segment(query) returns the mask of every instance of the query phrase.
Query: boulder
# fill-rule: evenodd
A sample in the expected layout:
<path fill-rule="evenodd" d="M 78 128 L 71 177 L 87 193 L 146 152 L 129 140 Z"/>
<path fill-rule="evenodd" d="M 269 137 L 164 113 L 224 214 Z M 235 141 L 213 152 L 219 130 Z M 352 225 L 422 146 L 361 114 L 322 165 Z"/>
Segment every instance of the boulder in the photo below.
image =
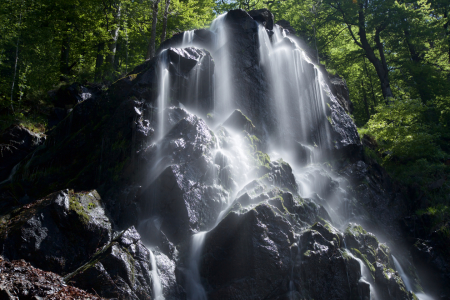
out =
<path fill-rule="evenodd" d="M 18 260 L 9 262 L 0 257 L 0 299 L 59 299 L 88 299 L 97 300 L 104 299 L 97 295 L 91 294 L 70 285 L 66 284 L 62 277 L 57 274 L 51 272 L 47 272 L 36 268 L 23 260 Z"/>
<path fill-rule="evenodd" d="M 275 23 L 280 26 L 284 29 L 290 34 L 295 35 L 296 33 L 295 29 L 291 26 L 289 21 L 285 20 L 280 20 Z"/>
<path fill-rule="evenodd" d="M 147 299 L 152 296 L 151 281 L 148 271 L 152 268 L 149 259 L 149 251 L 140 240 L 140 236 L 133 227 L 122 232 L 113 238 L 116 233 L 112 230 L 110 221 L 105 214 L 100 196 L 96 191 L 75 193 L 66 190 L 54 193 L 45 198 L 22 207 L 2 217 L 1 238 L 0 243 L 5 257 L 9 259 L 25 259 L 36 267 L 65 276 L 64 280 L 75 286 L 104 297 L 111 297 L 125 299 Z"/>
<path fill-rule="evenodd" d="M 253 10 L 248 12 L 251 17 L 256 21 L 262 23 L 265 28 L 269 30 L 273 30 L 274 21 L 274 17 L 272 13 L 267 9 L 259 9 L 257 10 Z"/>
<path fill-rule="evenodd" d="M 141 215 L 147 218 L 158 218 L 161 223 L 161 229 L 171 242 L 178 243 L 194 232 L 205 229 L 212 225 L 226 201 L 228 193 L 219 186 L 214 184 L 214 178 L 218 178 L 217 169 L 214 164 L 211 150 L 214 146 L 214 136 L 204 121 L 193 115 L 189 114 L 184 118 L 178 121 L 174 126 L 156 146 L 143 153 L 144 164 L 154 167 L 144 175 L 145 180 L 143 184 L 142 193 L 139 200 Z"/>
<path fill-rule="evenodd" d="M 35 133 L 19 125 L 12 125 L 6 129 L 1 133 L 0 138 L 0 182 L 8 179 L 14 166 L 15 166 L 29 154 L 45 141 L 45 135 Z"/>
<path fill-rule="evenodd" d="M 208 299 L 239 299 L 255 297 L 260 298 L 270 298 L 288 292 L 290 267 L 290 246 L 294 239 L 290 226 L 281 216 L 277 216 L 267 204 L 262 204 L 242 215 L 233 212 L 229 213 L 212 231 L 207 234 L 200 267 L 201 275 L 205 280 L 204 285 L 208 293 Z"/>
<path fill-rule="evenodd" d="M 250 133 L 251 133 L 255 131 L 255 127 L 250 119 L 243 114 L 240 110 L 235 110 L 227 119 L 222 125 L 231 129 L 239 132 L 244 131 L 244 130 Z"/>

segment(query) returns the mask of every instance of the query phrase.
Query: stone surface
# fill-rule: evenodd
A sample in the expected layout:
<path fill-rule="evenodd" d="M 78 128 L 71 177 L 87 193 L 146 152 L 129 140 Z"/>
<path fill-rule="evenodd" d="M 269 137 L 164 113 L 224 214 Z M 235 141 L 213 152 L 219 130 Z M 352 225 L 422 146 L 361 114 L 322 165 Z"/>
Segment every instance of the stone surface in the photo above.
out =
<path fill-rule="evenodd" d="M 37 134 L 19 125 L 12 125 L 3 132 L 0 136 L 0 182 L 8 179 L 14 166 L 18 164 L 23 159 L 45 141 L 45 136 L 42 134 Z"/>
<path fill-rule="evenodd" d="M 265 9 L 260 9 L 256 10 L 253 10 L 248 12 L 251 17 L 256 21 L 262 23 L 266 29 L 271 30 L 273 29 L 274 21 L 274 17 L 272 13 L 269 10 Z"/>
<path fill-rule="evenodd" d="M 13 300 L 20 299 L 67 299 L 71 300 L 80 299 L 92 299 L 90 300 L 105 299 L 96 295 L 90 294 L 82 290 L 66 284 L 61 276 L 51 272 L 46 272 L 39 269 L 35 268 L 29 263 L 22 260 L 9 262 L 0 257 L 0 298 Z"/>

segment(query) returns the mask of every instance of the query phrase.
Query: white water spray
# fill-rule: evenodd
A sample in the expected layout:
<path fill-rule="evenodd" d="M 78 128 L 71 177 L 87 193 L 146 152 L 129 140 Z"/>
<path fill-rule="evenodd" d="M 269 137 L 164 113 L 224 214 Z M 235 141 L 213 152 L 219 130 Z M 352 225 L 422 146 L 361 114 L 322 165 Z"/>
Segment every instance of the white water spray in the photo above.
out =
<path fill-rule="evenodd" d="M 189 270 L 186 278 L 188 283 L 187 287 L 188 299 L 193 300 L 206 300 L 207 298 L 204 288 L 201 283 L 200 273 L 199 268 L 199 264 L 205 236 L 207 232 L 203 231 L 205 232 L 200 232 L 192 236 L 192 240 L 190 252 L 189 263 Z"/>
<path fill-rule="evenodd" d="M 150 249 L 148 249 L 150 253 L 150 257 L 152 269 L 151 274 L 152 278 L 153 292 L 153 296 L 155 300 L 164 300 L 163 291 L 160 278 L 158 272 L 157 266 L 154 254 L 153 253 Z"/>

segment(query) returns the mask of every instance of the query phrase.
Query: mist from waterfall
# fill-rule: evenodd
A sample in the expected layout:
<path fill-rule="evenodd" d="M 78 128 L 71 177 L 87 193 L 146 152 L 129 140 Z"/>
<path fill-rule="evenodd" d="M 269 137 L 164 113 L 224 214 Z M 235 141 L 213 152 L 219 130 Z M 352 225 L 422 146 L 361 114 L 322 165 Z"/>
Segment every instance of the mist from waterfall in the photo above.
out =
<path fill-rule="evenodd" d="M 348 223 L 352 213 L 344 209 L 344 214 L 338 212 L 337 206 L 347 206 L 346 190 L 339 188 L 335 196 L 325 200 L 320 197 L 323 180 L 317 173 L 328 173 L 321 164 L 326 157 L 321 150 L 334 147 L 328 123 L 326 98 L 330 96 L 330 90 L 323 79 L 323 75 L 301 47 L 292 39 L 287 36 L 281 27 L 275 25 L 271 37 L 265 27 L 258 23 L 259 62 L 268 79 L 274 112 L 279 123 L 274 136 L 270 136 L 268 153 L 275 159 L 282 158 L 292 166 L 300 196 L 325 207 L 335 226 L 341 228 Z M 213 170 L 213 184 L 225 186 L 229 195 L 213 227 L 194 234 L 191 239 L 188 260 L 185 272 L 187 299 L 207 300 L 207 292 L 203 286 L 199 264 L 202 258 L 203 247 L 209 231 L 215 227 L 224 217 L 245 185 L 258 177 L 251 172 L 255 163 L 247 152 L 243 137 L 229 128 L 225 128 L 227 132 L 227 147 L 222 147 L 220 139 L 224 139 L 221 123 L 237 108 L 234 102 L 235 92 L 233 85 L 233 69 L 229 46 L 230 35 L 225 24 L 226 13 L 215 18 L 209 30 L 215 35 L 213 48 L 211 52 L 215 62 L 214 83 L 214 102 L 211 106 L 214 115 L 213 132 L 217 138 L 213 152 L 214 162 L 222 171 L 219 175 Z M 167 50 L 163 50 L 160 54 L 158 69 L 158 139 L 162 140 L 168 129 L 165 114 L 171 100 L 170 81 Z M 200 80 L 198 70 L 194 68 L 189 75 L 193 82 L 184 96 L 194 99 L 194 105 L 185 109 L 196 114 L 194 107 L 198 102 L 199 95 L 198 84 Z M 361 267 L 361 280 L 370 284 L 371 300 L 377 300 L 377 293 L 369 270 L 361 260 L 346 250 L 352 258 L 358 261 Z M 194 30 L 183 32 L 182 47 L 194 46 Z M 298 163 L 292 145 L 297 145 L 306 151 L 304 163 Z M 164 153 L 160 151 L 158 161 L 164 161 Z M 295 288 L 291 280 L 290 291 L 294 292 Z M 281 186 L 281 183 L 272 182 L 273 186 Z M 407 286 L 409 281 L 402 276 Z M 155 293 L 161 288 L 157 284 Z M 155 179 L 158 174 L 151 175 Z M 154 257 L 151 253 L 153 266 Z M 162 172 L 162 167 L 157 172 Z"/>

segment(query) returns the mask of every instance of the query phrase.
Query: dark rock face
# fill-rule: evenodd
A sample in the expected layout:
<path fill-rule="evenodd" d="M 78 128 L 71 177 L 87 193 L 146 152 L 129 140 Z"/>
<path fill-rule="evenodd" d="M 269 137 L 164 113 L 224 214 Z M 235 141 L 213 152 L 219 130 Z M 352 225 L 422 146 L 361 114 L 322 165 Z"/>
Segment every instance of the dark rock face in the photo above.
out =
<path fill-rule="evenodd" d="M 0 299 L 56 299 L 91 299 L 95 300 L 103 298 L 87 293 L 82 290 L 66 284 L 61 276 L 51 272 L 46 272 L 39 269 L 35 268 L 29 263 L 22 260 L 9 262 L 0 257 Z"/>
<path fill-rule="evenodd" d="M 393 271 L 394 266 L 390 249 L 384 244 L 379 243 L 376 237 L 372 234 L 367 232 L 360 226 L 354 224 L 350 224 L 345 231 L 345 238 L 347 246 L 354 255 L 362 260 L 369 270 L 374 279 L 375 284 L 378 288 L 379 293 L 378 297 L 382 299 L 414 299 L 411 293 L 408 292 L 402 279 L 397 272 Z"/>
<path fill-rule="evenodd" d="M 230 116 L 224 123 L 223 125 L 226 127 L 239 131 L 243 131 L 244 130 L 250 133 L 254 132 L 255 131 L 255 127 L 250 119 L 245 116 L 240 110 L 235 110 Z"/>
<path fill-rule="evenodd" d="M 161 141 L 143 153 L 144 159 L 148 160 L 147 165 L 155 166 L 145 175 L 146 180 L 143 184 L 143 192 L 139 199 L 141 214 L 147 218 L 159 218 L 162 232 L 173 242 L 178 243 L 189 235 L 199 230 L 203 230 L 212 225 L 226 201 L 227 192 L 214 184 L 213 180 L 217 173 L 217 169 L 213 162 L 212 149 L 215 144 L 215 137 L 203 120 L 182 110 L 175 108 L 167 110 L 172 114 L 171 122 L 175 123 L 173 127 Z M 184 118 L 177 120 L 177 112 L 183 112 Z"/>
<path fill-rule="evenodd" d="M 132 227 L 121 234 L 99 252 L 98 252 L 85 264 L 72 273 L 68 274 L 64 279 L 73 285 L 88 291 L 94 291 L 103 297 L 109 298 L 132 299 L 144 300 L 152 297 L 152 279 L 149 272 L 153 268 L 149 261 L 149 250 L 142 244 L 139 233 Z"/>
<path fill-rule="evenodd" d="M 17 125 L 13 125 L 5 130 L 0 137 L 0 182 L 6 180 L 9 176 L 14 166 L 16 165 L 30 153 L 45 141 L 45 136 L 34 133 L 23 127 Z"/>
<path fill-rule="evenodd" d="M 11 215 L 9 220 L 12 225 L 2 229 L 2 243 L 3 254 L 10 259 L 20 259 L 25 258 L 39 268 L 61 274 L 65 274 L 78 267 L 80 263 L 95 252 L 97 248 L 107 244 L 111 237 L 111 226 L 100 204 L 98 195 L 95 191 L 87 194 L 72 194 L 65 191 L 52 194 L 48 197 L 23 208 Z M 83 244 L 79 244 L 79 240 L 84 240 Z"/>
<path fill-rule="evenodd" d="M 0 242 L 3 250 L 3 255 L 9 259 L 25 259 L 41 269 L 61 274 L 68 274 L 65 278 L 73 285 L 108 298 L 112 297 L 124 299 L 148 299 L 152 294 L 151 285 L 152 281 L 147 271 L 152 269 L 149 260 L 149 251 L 140 240 L 140 236 L 134 228 L 129 229 L 113 239 L 113 233 L 109 220 L 105 214 L 100 197 L 96 191 L 75 194 L 75 193 L 62 190 L 32 204 L 25 206 L 2 218 L 4 222 L 8 221 L 8 225 L 4 225 L 1 229 L 2 238 Z"/>
<path fill-rule="evenodd" d="M 49 92 L 49 96 L 55 107 L 52 111 L 49 117 L 48 124 L 49 128 L 52 128 L 59 124 L 70 112 L 73 107 L 82 102 L 86 100 L 95 98 L 100 96 L 101 92 L 100 87 L 96 86 L 88 86 L 82 85 L 78 83 L 74 83 L 69 86 L 62 86 L 57 90 Z"/>
<path fill-rule="evenodd" d="M 339 104 L 350 114 L 354 113 L 353 112 L 353 104 L 350 100 L 349 93 L 348 89 L 344 80 L 337 75 L 334 76 L 330 75 L 330 81 L 331 85 L 330 88 L 332 92 L 336 97 Z"/>
<path fill-rule="evenodd" d="M 285 20 L 280 20 L 275 23 L 283 28 L 283 29 L 288 31 L 290 35 L 291 34 L 295 34 L 296 33 L 295 29 L 291 26 L 289 21 Z"/>
<path fill-rule="evenodd" d="M 265 9 L 261 9 L 257 10 L 253 10 L 248 12 L 251 17 L 256 21 L 262 23 L 265 28 L 269 30 L 273 30 L 274 21 L 274 17 L 272 13 L 269 10 Z"/>
<path fill-rule="evenodd" d="M 170 63 L 169 67 L 170 75 L 171 92 L 173 99 L 173 104 L 181 103 L 187 107 L 199 112 L 204 115 L 212 111 L 214 107 L 214 100 L 213 77 L 215 68 L 213 60 L 211 56 L 207 51 L 194 48 L 170 48 L 167 50 Z"/>
<path fill-rule="evenodd" d="M 260 205 L 256 209 L 241 215 L 232 212 L 206 237 L 203 263 L 201 268 L 203 277 L 207 278 L 205 286 L 211 288 L 210 299 L 228 299 L 249 298 L 253 296 L 260 298 L 270 298 L 287 292 L 279 289 L 282 287 L 287 288 L 289 282 L 284 282 L 289 275 L 289 247 L 294 238 L 289 225 L 282 217 L 277 217 L 267 205 Z"/>

